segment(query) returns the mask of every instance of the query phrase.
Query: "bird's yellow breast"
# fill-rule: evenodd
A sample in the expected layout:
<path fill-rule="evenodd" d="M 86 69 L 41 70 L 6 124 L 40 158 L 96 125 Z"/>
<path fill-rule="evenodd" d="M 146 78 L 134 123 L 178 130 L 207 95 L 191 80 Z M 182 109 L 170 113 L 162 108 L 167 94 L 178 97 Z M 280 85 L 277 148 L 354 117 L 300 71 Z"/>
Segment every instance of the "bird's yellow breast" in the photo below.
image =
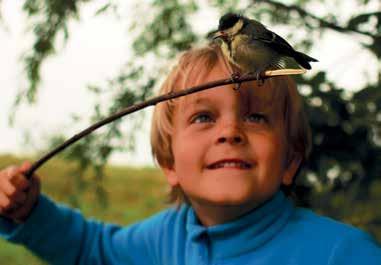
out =
<path fill-rule="evenodd" d="M 267 47 L 260 42 L 256 42 L 250 39 L 248 35 L 239 34 L 234 37 L 231 42 L 230 60 L 235 64 L 239 66 L 242 70 L 250 72 L 254 72 L 260 68 L 271 63 L 274 58 L 275 54 Z"/>

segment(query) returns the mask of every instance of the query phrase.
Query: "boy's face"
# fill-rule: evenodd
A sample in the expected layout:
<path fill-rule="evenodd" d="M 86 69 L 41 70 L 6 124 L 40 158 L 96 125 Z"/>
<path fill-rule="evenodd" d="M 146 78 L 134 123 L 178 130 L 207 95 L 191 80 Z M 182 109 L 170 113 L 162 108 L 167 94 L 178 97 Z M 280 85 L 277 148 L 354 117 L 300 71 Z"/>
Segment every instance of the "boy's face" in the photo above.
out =
<path fill-rule="evenodd" d="M 179 185 L 192 203 L 222 206 L 233 206 L 248 205 L 255 207 L 270 198 L 279 188 L 281 183 L 290 184 L 300 162 L 295 161 L 289 165 L 285 165 L 286 142 L 282 114 L 276 102 L 271 102 L 272 90 L 267 81 L 263 86 L 258 87 L 256 82 L 247 82 L 242 84 L 238 91 L 232 89 L 236 86 L 230 85 L 211 89 L 182 98 L 177 103 L 173 120 L 172 149 L 175 163 L 171 169 L 164 169 L 169 183 L 174 186 Z M 227 73 L 223 66 L 217 64 L 200 83 L 227 78 Z"/>

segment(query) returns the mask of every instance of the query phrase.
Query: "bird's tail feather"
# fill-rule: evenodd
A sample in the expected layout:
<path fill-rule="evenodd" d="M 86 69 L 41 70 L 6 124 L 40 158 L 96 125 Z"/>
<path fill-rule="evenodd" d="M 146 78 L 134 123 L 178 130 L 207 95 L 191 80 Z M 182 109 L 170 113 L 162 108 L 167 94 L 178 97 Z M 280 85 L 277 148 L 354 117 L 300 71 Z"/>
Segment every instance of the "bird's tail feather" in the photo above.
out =
<path fill-rule="evenodd" d="M 318 62 L 318 60 L 307 55 L 303 53 L 299 52 L 296 51 L 296 52 L 293 57 L 303 68 L 307 69 L 311 69 L 311 64 L 310 66 L 309 62 Z"/>

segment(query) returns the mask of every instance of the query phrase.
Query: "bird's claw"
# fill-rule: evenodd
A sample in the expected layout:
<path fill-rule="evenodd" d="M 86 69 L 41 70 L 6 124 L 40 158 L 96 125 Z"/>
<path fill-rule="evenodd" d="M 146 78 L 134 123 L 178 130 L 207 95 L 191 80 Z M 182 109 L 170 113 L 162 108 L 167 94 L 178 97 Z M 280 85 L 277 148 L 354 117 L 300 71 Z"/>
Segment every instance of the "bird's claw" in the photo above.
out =
<path fill-rule="evenodd" d="M 258 85 L 259 86 L 263 86 L 265 81 L 265 79 L 263 75 L 262 76 L 262 71 L 257 71 L 256 74 L 256 78 Z"/>

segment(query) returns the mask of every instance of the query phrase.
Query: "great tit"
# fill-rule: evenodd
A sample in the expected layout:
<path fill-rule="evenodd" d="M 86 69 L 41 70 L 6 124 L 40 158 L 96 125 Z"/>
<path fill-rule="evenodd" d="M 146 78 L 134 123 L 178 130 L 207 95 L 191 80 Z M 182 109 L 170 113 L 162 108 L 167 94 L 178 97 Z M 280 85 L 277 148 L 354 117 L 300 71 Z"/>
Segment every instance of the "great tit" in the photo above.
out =
<path fill-rule="evenodd" d="M 260 77 L 260 73 L 268 69 L 274 69 L 284 68 L 283 62 L 288 57 L 292 58 L 301 66 L 306 69 L 311 69 L 310 62 L 317 62 L 317 60 L 303 53 L 297 51 L 284 39 L 275 33 L 267 29 L 264 25 L 257 21 L 235 13 L 227 13 L 220 18 L 217 32 L 214 35 L 214 39 L 220 39 L 221 48 L 225 56 L 235 65 L 246 73 L 256 74 L 258 80 Z"/>

